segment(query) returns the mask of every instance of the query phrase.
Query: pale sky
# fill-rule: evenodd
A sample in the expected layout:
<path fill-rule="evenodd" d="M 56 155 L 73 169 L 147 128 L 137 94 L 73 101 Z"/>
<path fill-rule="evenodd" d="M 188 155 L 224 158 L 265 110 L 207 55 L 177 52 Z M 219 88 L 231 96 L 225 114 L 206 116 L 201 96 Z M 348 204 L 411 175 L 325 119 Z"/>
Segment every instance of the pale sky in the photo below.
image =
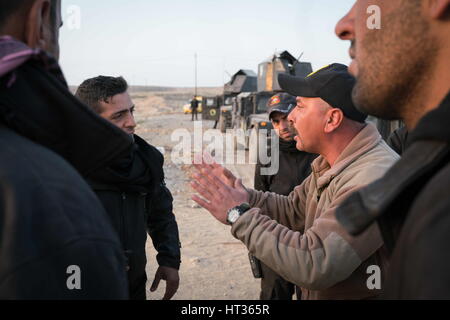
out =
<path fill-rule="evenodd" d="M 221 86 L 230 79 L 229 75 L 241 69 L 250 69 L 256 72 L 258 64 L 278 50 L 287 50 L 297 58 L 303 52 L 302 61 L 312 62 L 314 70 L 333 62 L 349 63 L 348 51 L 349 43 L 339 40 L 334 33 L 336 22 L 353 6 L 354 0 L 190 0 L 94 0 L 63 0 L 63 15 L 65 22 L 60 35 L 62 67 L 69 84 L 79 85 L 84 79 L 99 75 L 124 76 L 132 85 L 178 86 L 193 87 L 195 83 L 195 52 L 198 56 L 198 86 Z M 70 28 L 77 20 L 70 10 L 71 5 L 80 8 L 80 28 Z"/>

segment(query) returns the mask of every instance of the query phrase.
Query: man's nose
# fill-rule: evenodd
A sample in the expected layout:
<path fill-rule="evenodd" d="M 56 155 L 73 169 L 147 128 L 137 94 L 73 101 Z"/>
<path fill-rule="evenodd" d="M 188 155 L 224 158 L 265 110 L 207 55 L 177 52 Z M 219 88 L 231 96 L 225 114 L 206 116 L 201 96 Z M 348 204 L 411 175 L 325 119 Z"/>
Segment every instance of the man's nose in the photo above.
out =
<path fill-rule="evenodd" d="M 130 113 L 127 118 L 126 125 L 127 128 L 135 128 L 137 124 L 136 123 L 133 115 Z"/>
<path fill-rule="evenodd" d="M 356 2 L 351 9 L 337 24 L 335 28 L 335 32 L 338 37 L 342 40 L 353 40 L 355 37 L 355 25 L 354 27 L 355 20 L 354 20 L 356 8 Z"/>
<path fill-rule="evenodd" d="M 287 119 L 290 124 L 291 124 L 292 126 L 295 121 L 295 116 L 294 116 L 296 112 L 296 111 L 295 107 L 294 110 L 292 110 L 290 114 L 289 114 Z"/>
<path fill-rule="evenodd" d="M 288 129 L 289 129 L 289 122 L 291 122 L 287 119 L 280 121 L 280 131 L 284 131 Z"/>

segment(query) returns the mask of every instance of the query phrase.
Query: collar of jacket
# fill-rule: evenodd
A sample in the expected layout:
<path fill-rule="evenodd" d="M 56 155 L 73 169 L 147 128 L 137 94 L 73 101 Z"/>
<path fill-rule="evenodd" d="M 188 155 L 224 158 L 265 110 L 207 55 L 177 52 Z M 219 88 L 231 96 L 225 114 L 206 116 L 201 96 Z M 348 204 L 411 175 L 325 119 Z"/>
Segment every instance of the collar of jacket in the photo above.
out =
<path fill-rule="evenodd" d="M 351 235 L 359 235 L 378 219 L 385 215 L 393 216 L 401 214 L 394 210 L 389 210 L 408 187 L 412 186 L 437 168 L 450 154 L 450 128 L 444 119 L 450 119 L 450 104 L 449 95 L 439 107 L 427 114 L 420 122 L 417 127 L 411 134 L 408 148 L 401 159 L 389 170 L 383 178 L 352 194 L 336 211 L 336 217 Z M 395 239 L 384 239 L 388 249 L 392 249 Z"/>
<path fill-rule="evenodd" d="M 323 156 L 319 156 L 312 164 L 312 170 L 317 180 L 317 188 L 321 190 L 327 187 L 336 176 L 343 172 L 346 168 L 363 155 L 375 147 L 382 139 L 375 126 L 371 124 L 367 124 L 353 139 L 336 160 L 334 165 L 331 168 L 327 161 Z"/>
<path fill-rule="evenodd" d="M 8 88 L 13 85 L 17 78 L 14 71 L 22 65 L 31 60 L 33 60 L 39 63 L 41 67 L 58 79 L 58 81 L 67 87 L 66 81 L 57 61 L 45 51 L 38 49 L 32 49 L 22 42 L 15 39 L 15 38 L 5 35 L 7 36 L 0 36 L 0 78 L 6 76 L 8 77 L 6 85 Z"/>
<path fill-rule="evenodd" d="M 441 141 L 450 142 L 450 127 L 448 123 L 450 119 L 450 91 L 449 93 L 440 105 L 439 107 L 431 111 L 424 116 L 419 122 L 415 130 L 411 132 L 411 134 L 408 140 L 409 145 L 417 141 L 424 140 L 436 140 Z"/>

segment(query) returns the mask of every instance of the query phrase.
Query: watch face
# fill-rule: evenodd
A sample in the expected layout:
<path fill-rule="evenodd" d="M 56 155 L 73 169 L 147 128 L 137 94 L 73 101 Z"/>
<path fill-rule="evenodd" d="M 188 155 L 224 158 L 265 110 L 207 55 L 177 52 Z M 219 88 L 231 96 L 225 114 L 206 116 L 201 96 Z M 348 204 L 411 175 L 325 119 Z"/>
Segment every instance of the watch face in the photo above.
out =
<path fill-rule="evenodd" d="M 240 216 L 239 212 L 237 211 L 239 210 L 233 210 L 231 211 L 230 212 L 228 218 L 229 222 L 232 223 L 236 222 L 236 221 Z"/>

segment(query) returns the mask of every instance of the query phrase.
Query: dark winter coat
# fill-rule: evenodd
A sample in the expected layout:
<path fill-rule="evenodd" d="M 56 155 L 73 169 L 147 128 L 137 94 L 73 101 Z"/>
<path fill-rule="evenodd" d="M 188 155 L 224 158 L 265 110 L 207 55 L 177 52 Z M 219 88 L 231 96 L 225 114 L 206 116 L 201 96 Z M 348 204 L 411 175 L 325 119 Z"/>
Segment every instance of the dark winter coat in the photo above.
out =
<path fill-rule="evenodd" d="M 128 297 L 127 283 L 125 275 L 125 261 L 119 241 L 99 201 L 86 183 L 72 167 L 59 156 L 0 125 L 0 299 L 124 299 Z M 72 273 L 69 266 L 78 266 L 80 271 L 80 290 L 70 290 L 67 283 Z"/>
<path fill-rule="evenodd" d="M 191 109 L 192 111 L 196 111 L 198 108 L 199 104 L 198 100 L 194 99 L 191 102 Z"/>
<path fill-rule="evenodd" d="M 131 296 L 137 291 L 136 287 L 145 288 L 146 273 L 145 275 L 146 259 L 145 247 L 148 232 L 158 253 L 156 257 L 159 265 L 179 269 L 180 265 L 180 246 L 178 228 L 175 217 L 172 211 L 172 205 L 173 199 L 170 192 L 165 185 L 163 167 L 164 158 L 158 150 L 139 137 L 135 136 L 137 150 L 132 162 L 134 167 L 133 171 L 142 172 L 135 176 L 142 181 L 137 181 L 135 185 L 130 185 L 127 181 L 122 182 L 117 172 L 115 177 L 105 177 L 105 180 L 89 180 L 90 184 L 105 208 L 115 229 L 119 236 L 126 256 L 128 260 L 128 273 L 130 284 Z M 115 174 L 111 170 L 111 175 Z"/>
<path fill-rule="evenodd" d="M 351 196 L 337 211 L 337 219 L 353 234 L 359 234 L 375 221 L 379 224 L 385 244 L 390 253 L 390 262 L 384 287 L 384 298 L 391 299 L 450 299 L 450 199 L 449 195 L 450 185 L 450 125 L 450 95 L 448 95 L 439 107 L 425 115 L 409 136 L 407 149 L 402 158 L 383 178 Z"/>

